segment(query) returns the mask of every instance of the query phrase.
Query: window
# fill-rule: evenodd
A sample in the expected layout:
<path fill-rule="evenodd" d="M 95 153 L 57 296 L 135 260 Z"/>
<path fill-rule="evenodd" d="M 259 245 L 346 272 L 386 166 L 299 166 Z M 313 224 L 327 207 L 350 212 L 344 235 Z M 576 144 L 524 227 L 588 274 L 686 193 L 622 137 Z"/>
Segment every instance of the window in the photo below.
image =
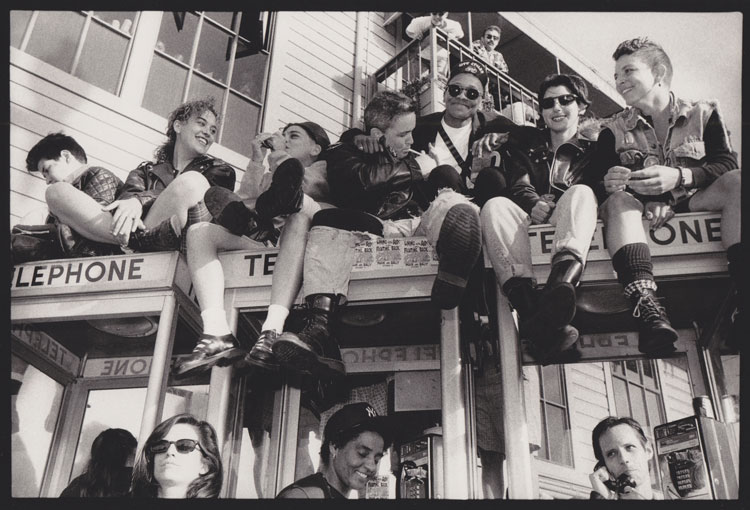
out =
<path fill-rule="evenodd" d="M 666 418 L 656 364 L 655 360 L 628 360 L 624 361 L 611 362 L 612 379 L 614 391 L 614 397 L 617 415 L 631 417 L 640 423 L 649 441 L 654 445 L 653 430 L 654 426 L 665 422 Z M 660 473 L 654 456 L 650 461 L 652 473 Z M 658 489 L 659 485 L 658 480 L 653 486 Z"/>
<path fill-rule="evenodd" d="M 269 55 L 267 49 L 270 38 L 269 27 L 269 13 L 253 12 L 186 12 L 164 13 L 141 106 L 165 117 L 183 101 L 210 95 L 214 96 L 221 111 L 222 120 L 217 142 L 240 153 L 247 153 L 248 133 L 255 133 L 260 121 Z"/>
<path fill-rule="evenodd" d="M 11 29 L 11 45 L 56 67 L 103 89 L 113 94 L 118 94 L 124 74 L 125 66 L 138 22 L 138 13 L 119 11 L 89 11 L 85 12 L 65 11 L 12 11 L 10 23 Z"/>
<path fill-rule="evenodd" d="M 562 365 L 551 365 L 543 367 L 537 367 L 539 374 L 541 422 L 541 447 L 538 454 L 539 457 L 553 462 L 569 466 L 573 466 L 571 429 L 564 378 L 564 369 Z"/>

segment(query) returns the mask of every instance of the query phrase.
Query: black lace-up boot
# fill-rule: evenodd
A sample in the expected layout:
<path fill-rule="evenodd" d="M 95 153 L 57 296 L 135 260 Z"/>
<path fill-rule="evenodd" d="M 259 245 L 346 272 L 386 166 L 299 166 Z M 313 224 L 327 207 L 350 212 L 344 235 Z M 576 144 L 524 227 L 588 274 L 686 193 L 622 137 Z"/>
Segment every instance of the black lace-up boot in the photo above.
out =
<path fill-rule="evenodd" d="M 279 368 L 279 364 L 272 350 L 272 346 L 277 340 L 279 335 L 276 331 L 271 329 L 262 331 L 249 353 L 245 356 L 244 361 L 249 364 L 269 370 L 275 370 Z"/>
<path fill-rule="evenodd" d="M 314 294 L 306 297 L 306 302 L 308 309 L 305 326 L 298 334 L 287 332 L 282 333 L 273 344 L 272 350 L 278 361 L 287 368 L 294 371 L 312 375 L 321 379 L 331 379 L 345 374 L 345 369 L 338 344 L 331 333 L 331 322 L 338 308 L 340 296 L 331 294 Z"/>
<path fill-rule="evenodd" d="M 674 343 L 678 337 L 677 332 L 672 328 L 665 309 L 651 289 L 645 289 L 635 292 L 629 297 L 634 307 L 633 316 L 638 320 L 639 336 L 639 351 L 652 357 L 667 356 L 676 350 Z"/>

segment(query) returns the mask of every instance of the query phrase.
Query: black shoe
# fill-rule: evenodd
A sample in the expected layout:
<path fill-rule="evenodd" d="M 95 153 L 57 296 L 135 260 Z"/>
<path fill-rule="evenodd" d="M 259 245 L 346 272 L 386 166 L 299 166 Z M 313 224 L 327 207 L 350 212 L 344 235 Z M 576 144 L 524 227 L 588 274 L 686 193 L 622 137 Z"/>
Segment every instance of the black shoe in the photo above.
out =
<path fill-rule="evenodd" d="M 154 252 L 179 250 L 180 246 L 180 237 L 173 229 L 170 218 L 167 218 L 158 225 L 148 229 L 139 229 L 132 233 L 129 238 L 128 247 L 138 252 Z"/>
<path fill-rule="evenodd" d="M 473 268 L 481 252 L 481 231 L 479 221 L 479 215 L 475 207 L 469 204 L 457 204 L 450 209 L 446 215 L 440 230 L 437 246 L 439 257 L 438 273 L 433 284 L 431 295 L 432 302 L 436 304 L 442 309 L 448 310 L 456 307 L 460 302 Z"/>
<path fill-rule="evenodd" d="M 667 356 L 676 350 L 674 343 L 678 338 L 678 334 L 672 327 L 665 310 L 652 290 L 647 289 L 642 292 L 635 292 L 630 298 L 634 307 L 633 316 L 638 319 L 639 339 L 639 351 L 652 357 Z"/>
<path fill-rule="evenodd" d="M 274 330 L 263 330 L 256 342 L 248 353 L 244 356 L 244 363 L 262 368 L 268 370 L 275 370 L 279 368 L 279 364 L 272 350 L 272 346 L 276 341 L 278 337 L 278 333 Z"/>
<path fill-rule="evenodd" d="M 304 173 L 304 168 L 297 158 L 289 158 L 281 163 L 274 172 L 270 187 L 257 198 L 255 209 L 261 220 L 267 222 L 278 216 L 291 214 L 297 212 L 301 209 L 303 198 L 302 184 Z"/>
<path fill-rule="evenodd" d="M 339 348 L 330 331 L 330 322 L 338 307 L 338 296 L 327 294 L 314 294 L 306 297 L 308 312 L 304 328 L 297 334 L 289 332 L 283 332 L 272 345 L 272 350 L 278 361 L 285 367 L 293 371 L 312 375 L 321 379 L 330 379 L 345 375 L 345 369 Z"/>
<path fill-rule="evenodd" d="M 553 264 L 546 284 L 540 294 L 539 301 L 535 309 L 525 322 L 526 332 L 530 340 L 540 344 L 543 351 L 549 351 L 556 348 L 555 342 L 551 340 L 559 329 L 571 323 L 576 311 L 576 295 L 575 288 L 581 276 L 583 265 L 576 259 L 564 259 Z"/>
<path fill-rule="evenodd" d="M 566 325 L 558 329 L 549 333 L 542 339 L 526 337 L 531 347 L 529 353 L 533 358 L 543 365 L 548 365 L 554 363 L 562 363 L 576 361 L 580 358 L 581 354 L 576 345 L 579 337 L 579 333 L 577 329 L 570 325 Z"/>
<path fill-rule="evenodd" d="M 213 186 L 204 194 L 204 202 L 208 210 L 214 219 L 214 222 L 226 228 L 235 235 L 240 236 L 245 235 L 249 236 L 258 230 L 257 214 L 252 210 L 246 207 L 240 197 L 231 191 L 221 186 Z"/>
<path fill-rule="evenodd" d="M 205 370 L 220 362 L 224 365 L 230 364 L 234 361 L 243 357 L 245 352 L 231 333 L 226 335 L 218 336 L 206 334 L 202 334 L 190 357 L 177 362 L 173 368 L 174 375 L 181 375 L 199 368 Z"/>

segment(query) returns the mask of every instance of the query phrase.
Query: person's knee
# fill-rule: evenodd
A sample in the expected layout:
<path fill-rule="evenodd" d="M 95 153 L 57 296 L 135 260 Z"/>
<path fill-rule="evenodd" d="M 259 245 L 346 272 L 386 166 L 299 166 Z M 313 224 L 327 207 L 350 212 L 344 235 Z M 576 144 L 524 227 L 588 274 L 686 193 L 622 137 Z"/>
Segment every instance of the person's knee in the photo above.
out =
<path fill-rule="evenodd" d="M 481 207 L 494 197 L 505 196 L 508 191 L 508 187 L 506 178 L 499 168 L 489 167 L 480 171 L 475 182 L 475 191 L 477 204 Z"/>
<path fill-rule="evenodd" d="M 66 205 L 71 203 L 67 196 L 68 195 L 67 191 L 73 186 L 66 182 L 57 182 L 48 185 L 45 191 L 45 200 L 50 211 L 58 210 Z"/>
<path fill-rule="evenodd" d="M 480 213 L 481 221 L 489 221 L 494 217 L 501 217 L 506 215 L 516 207 L 514 203 L 509 199 L 505 197 L 494 197 L 486 202 Z"/>
<path fill-rule="evenodd" d="M 603 217 L 611 217 L 632 211 L 642 212 L 642 204 L 629 193 L 623 191 L 619 191 L 612 194 L 607 198 L 603 212 Z"/>
<path fill-rule="evenodd" d="M 199 197 L 198 200 L 202 200 L 203 196 L 210 187 L 210 185 L 205 176 L 199 172 L 195 171 L 189 171 L 179 175 L 170 185 L 178 188 L 180 195 L 195 197 Z"/>
<path fill-rule="evenodd" d="M 720 180 L 722 186 L 720 191 L 722 195 L 731 199 L 739 199 L 741 195 L 741 172 L 739 168 L 728 172 L 721 177 Z"/>
<path fill-rule="evenodd" d="M 360 211 L 348 209 L 330 208 L 332 209 L 324 209 L 315 214 L 312 220 L 312 227 L 319 226 L 325 226 L 350 231 L 368 232 L 379 236 L 383 236 L 383 225 L 379 218 L 370 214 Z"/>

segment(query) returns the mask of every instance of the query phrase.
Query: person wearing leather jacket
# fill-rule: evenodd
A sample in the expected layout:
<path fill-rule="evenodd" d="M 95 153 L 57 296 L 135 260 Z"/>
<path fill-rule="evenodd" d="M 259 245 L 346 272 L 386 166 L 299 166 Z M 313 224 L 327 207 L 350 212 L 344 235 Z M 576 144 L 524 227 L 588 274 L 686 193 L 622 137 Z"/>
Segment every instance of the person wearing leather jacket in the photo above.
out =
<path fill-rule="evenodd" d="M 350 141 L 342 141 L 330 147 L 325 153 L 332 202 L 339 208 L 322 210 L 314 216 L 305 255 L 302 291 L 308 306 L 307 324 L 299 333 L 283 332 L 273 346 L 273 352 L 280 363 L 293 371 L 310 373 L 320 378 L 332 378 L 344 374 L 339 348 L 329 329 L 339 306 L 345 303 L 357 242 L 371 239 L 416 236 L 426 236 L 440 257 L 438 273 L 432 288 L 432 301 L 442 309 L 452 309 L 458 305 L 463 295 L 469 275 L 480 254 L 481 246 L 481 232 L 479 224 L 479 208 L 463 195 L 449 188 L 442 188 L 434 198 L 411 149 L 412 133 L 416 123 L 415 104 L 406 96 L 396 91 L 381 91 L 373 97 L 365 110 L 365 126 L 369 136 L 377 140 L 382 150 L 370 153 L 360 149 Z"/>
<path fill-rule="evenodd" d="M 155 150 L 155 162 L 145 162 L 130 172 L 116 200 L 103 208 L 95 201 L 83 199 L 81 191 L 68 187 L 55 187 L 48 192 L 47 200 L 54 208 L 59 219 L 89 239 L 103 243 L 118 245 L 142 252 L 177 250 L 181 248 L 182 233 L 188 225 L 198 221 L 209 221 L 211 218 L 202 202 L 205 193 L 212 184 L 233 190 L 236 180 L 234 169 L 222 160 L 206 155 L 216 136 L 218 117 L 213 97 L 184 102 L 170 114 L 166 133 L 168 139 Z"/>
<path fill-rule="evenodd" d="M 554 74 L 546 77 L 539 87 L 540 111 L 547 127 L 543 129 L 519 126 L 510 131 L 507 142 L 500 148 L 505 174 L 511 182 L 511 197 L 492 197 L 483 208 L 481 214 L 484 243 L 498 282 L 519 316 L 519 336 L 531 343 L 531 354 L 545 364 L 563 351 L 572 356 L 578 354 L 574 347 L 579 333 L 570 323 L 576 311 L 576 287 L 583 271 L 597 219 L 597 200 L 590 185 L 593 173 L 589 168 L 596 142 L 585 138 L 579 131 L 579 123 L 590 103 L 585 82 L 576 75 Z M 555 226 L 551 272 L 541 293 L 536 287 L 532 269 L 530 241 L 526 231 L 531 224 L 549 223 Z"/>

